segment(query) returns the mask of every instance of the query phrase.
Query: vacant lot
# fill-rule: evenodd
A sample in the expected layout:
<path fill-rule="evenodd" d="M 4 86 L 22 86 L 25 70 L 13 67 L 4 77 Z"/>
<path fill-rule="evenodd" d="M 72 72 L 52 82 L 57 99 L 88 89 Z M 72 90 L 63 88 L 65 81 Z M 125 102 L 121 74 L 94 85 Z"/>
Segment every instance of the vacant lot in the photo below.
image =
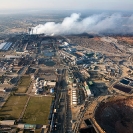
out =
<path fill-rule="evenodd" d="M 52 100 L 52 97 L 31 97 L 30 101 L 29 102 L 23 118 L 23 121 L 29 124 L 46 124 L 47 126 L 48 122 L 48 117 L 50 112 L 50 108 Z"/>
<path fill-rule="evenodd" d="M 13 119 L 18 119 L 24 107 L 27 100 L 28 96 L 10 96 L 10 97 L 6 103 L 5 104 L 0 111 L 0 118 Z"/>
<path fill-rule="evenodd" d="M 31 79 L 29 75 L 27 76 L 22 76 L 18 84 L 18 88 L 17 86 L 18 89 L 17 92 L 20 93 L 25 93 L 27 90 L 30 84 L 31 80 Z"/>

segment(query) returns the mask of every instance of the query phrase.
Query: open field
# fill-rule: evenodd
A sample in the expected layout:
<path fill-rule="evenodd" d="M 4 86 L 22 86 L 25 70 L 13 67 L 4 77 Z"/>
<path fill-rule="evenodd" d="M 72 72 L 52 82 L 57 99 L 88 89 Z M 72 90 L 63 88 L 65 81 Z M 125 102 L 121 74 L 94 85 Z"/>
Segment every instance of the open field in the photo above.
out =
<path fill-rule="evenodd" d="M 24 107 L 27 100 L 28 96 L 10 96 L 8 100 L 5 104 L 0 111 L 0 118 L 13 119 L 18 119 Z"/>
<path fill-rule="evenodd" d="M 21 93 L 25 93 L 27 90 L 30 84 L 31 80 L 30 76 L 29 75 L 27 76 L 22 76 L 20 80 L 19 81 L 17 89 L 18 88 L 19 89 L 15 92 Z"/>
<path fill-rule="evenodd" d="M 50 108 L 52 100 L 52 97 L 31 97 L 30 101 L 29 102 L 23 118 L 23 121 L 29 124 L 46 124 L 47 126 L 48 122 L 48 117 L 50 112 Z"/>

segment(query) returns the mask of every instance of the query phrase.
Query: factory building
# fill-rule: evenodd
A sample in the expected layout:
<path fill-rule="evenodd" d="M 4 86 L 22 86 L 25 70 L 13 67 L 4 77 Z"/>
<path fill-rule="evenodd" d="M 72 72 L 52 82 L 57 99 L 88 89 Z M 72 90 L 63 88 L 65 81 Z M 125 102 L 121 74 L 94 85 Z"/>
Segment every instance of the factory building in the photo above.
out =
<path fill-rule="evenodd" d="M 0 49 L 1 51 L 5 51 L 9 50 L 10 46 L 11 48 L 12 43 L 10 42 L 5 42 L 0 44 Z"/>
<path fill-rule="evenodd" d="M 57 82 L 53 82 L 49 81 L 45 84 L 50 87 L 55 87 L 56 83 Z"/>
<path fill-rule="evenodd" d="M 33 88 L 35 91 L 35 95 L 41 94 L 40 93 L 41 91 L 42 93 L 44 85 L 44 80 L 39 80 L 41 79 L 37 78 L 35 84 L 34 82 Z"/>
<path fill-rule="evenodd" d="M 63 48 L 63 50 L 69 53 L 75 53 L 76 52 L 76 48 L 72 48 L 68 47 L 70 48 Z"/>
<path fill-rule="evenodd" d="M 64 48 L 70 45 L 66 42 L 63 42 L 60 46 L 59 44 L 59 48 Z"/>
<path fill-rule="evenodd" d="M 21 58 L 21 56 L 13 55 L 6 55 L 5 58 L 8 59 L 17 59 Z"/>
<path fill-rule="evenodd" d="M 81 57 L 85 55 L 81 52 L 76 52 L 75 54 L 79 57 Z"/>
<path fill-rule="evenodd" d="M 86 96 L 90 97 L 95 95 L 93 94 L 92 94 L 89 87 L 86 82 L 85 80 L 84 84 L 85 92 L 86 92 Z"/>
<path fill-rule="evenodd" d="M 76 59 L 76 57 L 71 54 L 68 53 L 64 51 L 62 51 L 61 54 L 64 58 L 67 58 L 73 61 L 77 60 Z"/>
<path fill-rule="evenodd" d="M 33 92 L 35 92 L 35 95 L 41 94 L 41 92 L 43 92 L 45 87 L 47 87 L 47 86 L 51 88 L 50 91 L 50 93 L 54 93 L 54 88 L 56 84 L 56 82 L 47 81 L 43 80 L 38 77 L 37 79 L 36 77 L 35 83 L 33 85 Z"/>
<path fill-rule="evenodd" d="M 2 120 L 4 121 L 0 121 L 0 125 L 6 125 L 13 126 L 15 124 L 15 120 Z"/>
<path fill-rule="evenodd" d="M 85 88 L 87 95 L 87 96 L 91 96 L 92 94 L 90 90 L 88 85 L 86 85 Z"/>

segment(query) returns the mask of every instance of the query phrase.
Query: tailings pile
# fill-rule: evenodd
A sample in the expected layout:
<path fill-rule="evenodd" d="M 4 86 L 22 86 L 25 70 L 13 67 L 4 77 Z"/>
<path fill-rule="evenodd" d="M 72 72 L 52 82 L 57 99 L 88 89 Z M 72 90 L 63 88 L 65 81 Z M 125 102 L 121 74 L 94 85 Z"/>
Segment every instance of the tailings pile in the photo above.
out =
<path fill-rule="evenodd" d="M 102 129 L 106 131 L 106 133 L 133 133 L 133 98 L 129 97 L 131 98 L 124 98 L 116 100 L 115 98 L 105 102 L 102 102 L 97 109 L 95 114 L 95 118 L 98 123 L 102 128 Z"/>

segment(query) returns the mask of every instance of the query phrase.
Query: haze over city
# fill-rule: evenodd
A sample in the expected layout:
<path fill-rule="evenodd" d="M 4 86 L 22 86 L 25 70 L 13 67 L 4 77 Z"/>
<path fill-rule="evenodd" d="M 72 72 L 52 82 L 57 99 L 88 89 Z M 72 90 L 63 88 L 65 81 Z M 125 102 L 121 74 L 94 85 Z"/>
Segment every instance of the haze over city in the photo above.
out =
<path fill-rule="evenodd" d="M 59 9 L 66 10 L 73 10 L 78 9 L 82 10 L 86 9 L 91 10 L 133 10 L 132 8 L 133 6 L 133 1 L 131 0 L 92 0 L 94 1 L 86 0 L 67 0 L 14 0 L 2 0 L 0 5 L 0 9 L 3 10 L 8 10 L 13 9 L 11 10 L 19 9 L 17 10 L 28 9 L 26 10 L 33 9 L 39 9 L 54 10 L 54 9 L 61 10 Z"/>

